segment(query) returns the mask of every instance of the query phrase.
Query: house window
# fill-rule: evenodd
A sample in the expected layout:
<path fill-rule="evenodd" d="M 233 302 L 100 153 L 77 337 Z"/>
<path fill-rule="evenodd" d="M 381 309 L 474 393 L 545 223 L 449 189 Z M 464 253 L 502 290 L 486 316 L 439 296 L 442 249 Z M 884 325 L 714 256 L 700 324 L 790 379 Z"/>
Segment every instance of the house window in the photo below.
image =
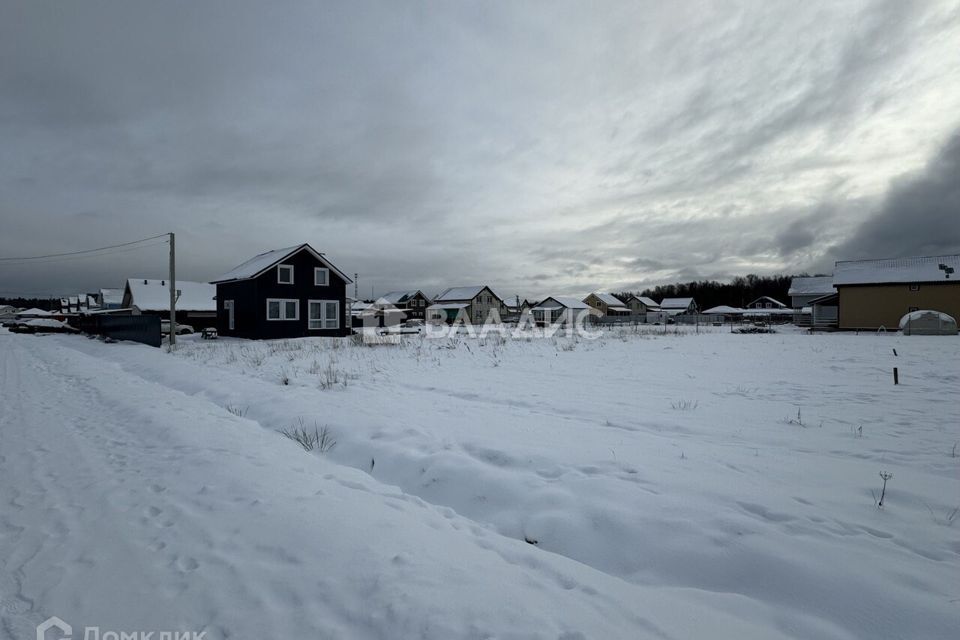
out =
<path fill-rule="evenodd" d="M 278 265 L 278 283 L 283 284 L 294 284 L 294 267 L 291 265 L 282 265 Z"/>
<path fill-rule="evenodd" d="M 308 329 L 312 330 L 331 329 L 336 329 L 340 328 L 340 320 L 339 301 L 321 300 L 310 300 L 309 305 Z"/>
<path fill-rule="evenodd" d="M 919 291 L 920 289 L 920 285 L 916 284 L 912 284 L 909 286 L 909 290 L 912 291 Z"/>
<path fill-rule="evenodd" d="M 318 267 L 314 269 L 314 282 L 315 286 L 329 286 L 329 269 L 325 268 Z"/>
<path fill-rule="evenodd" d="M 292 320 L 299 320 L 299 300 L 283 299 L 267 299 L 267 320 L 273 321 Z"/>

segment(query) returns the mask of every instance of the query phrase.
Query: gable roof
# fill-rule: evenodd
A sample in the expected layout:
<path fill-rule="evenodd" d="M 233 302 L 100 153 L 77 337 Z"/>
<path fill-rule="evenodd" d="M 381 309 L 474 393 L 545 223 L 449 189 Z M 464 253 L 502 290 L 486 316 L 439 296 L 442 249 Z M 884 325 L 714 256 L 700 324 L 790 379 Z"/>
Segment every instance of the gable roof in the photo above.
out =
<path fill-rule="evenodd" d="M 863 284 L 941 282 L 960 281 L 960 255 L 947 255 L 943 256 L 932 256 L 836 262 L 833 279 L 833 284 L 837 286 Z M 954 273 L 948 279 L 940 264 L 954 269 Z"/>
<path fill-rule="evenodd" d="M 769 301 L 775 304 L 779 308 L 786 308 L 786 305 L 773 298 L 769 296 L 762 296 L 750 302 L 747 306 L 749 306 L 762 301 Z"/>
<path fill-rule="evenodd" d="M 648 297 L 644 296 L 631 296 L 641 302 L 644 306 L 656 308 L 660 306 L 657 302 Z"/>
<path fill-rule="evenodd" d="M 589 309 L 593 308 L 586 303 L 573 297 L 565 296 L 552 296 L 545 299 L 536 306 L 535 309 L 548 309 L 562 307 L 572 309 Z M 552 300 L 554 304 L 550 304 Z"/>
<path fill-rule="evenodd" d="M 109 288 L 100 289 L 101 301 L 101 305 L 114 304 L 121 305 L 124 291 L 123 289 Z"/>
<path fill-rule="evenodd" d="M 318 252 L 307 243 L 294 246 L 272 250 L 259 254 L 237 266 L 227 273 L 210 281 L 211 284 L 252 279 L 257 277 L 272 267 L 302 250 L 307 250 L 317 259 L 334 272 L 348 284 L 353 281 L 325 258 L 324 254 Z"/>
<path fill-rule="evenodd" d="M 683 298 L 665 298 L 660 301 L 659 306 L 664 309 L 687 309 L 693 301 L 693 297 L 685 297 Z"/>
<path fill-rule="evenodd" d="M 791 296 L 812 295 L 823 295 L 831 293 L 835 291 L 833 283 L 833 276 L 816 276 L 814 277 L 796 277 L 792 278 L 790 287 L 787 294 Z"/>
<path fill-rule="evenodd" d="M 709 315 L 712 314 L 742 314 L 745 310 L 741 308 L 732 307 L 727 305 L 719 305 L 706 310 L 701 313 Z"/>
<path fill-rule="evenodd" d="M 448 288 L 437 296 L 434 300 L 436 302 L 458 301 L 467 300 L 472 300 L 485 289 L 489 290 L 496 298 L 503 302 L 503 299 L 489 287 L 485 285 L 474 285 L 470 286 Z"/>
<path fill-rule="evenodd" d="M 605 304 L 609 306 L 623 307 L 625 303 L 615 296 L 609 293 L 593 292 L 591 295 L 598 299 Z"/>
<path fill-rule="evenodd" d="M 124 296 L 129 292 L 131 299 L 129 304 L 143 311 L 164 311 L 169 310 L 170 302 L 168 280 L 144 279 L 127 279 Z M 176 310 L 197 311 L 216 311 L 216 288 L 213 284 L 177 280 L 176 287 L 181 293 L 176 303 Z"/>
<path fill-rule="evenodd" d="M 408 291 L 397 291 L 389 292 L 381 296 L 378 300 L 378 302 L 383 301 L 387 303 L 396 305 L 397 304 L 406 302 L 414 297 L 419 293 L 425 297 L 428 297 L 419 290 L 412 290 Z"/>

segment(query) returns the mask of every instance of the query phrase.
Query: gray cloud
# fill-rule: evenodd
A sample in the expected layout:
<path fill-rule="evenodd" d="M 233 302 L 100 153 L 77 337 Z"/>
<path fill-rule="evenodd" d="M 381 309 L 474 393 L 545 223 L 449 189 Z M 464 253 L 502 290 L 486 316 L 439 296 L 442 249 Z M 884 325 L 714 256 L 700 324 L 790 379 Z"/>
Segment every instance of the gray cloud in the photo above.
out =
<path fill-rule="evenodd" d="M 960 131 L 957 131 L 922 172 L 897 180 L 890 189 L 877 212 L 854 230 L 850 238 L 833 249 L 831 253 L 839 259 L 859 259 L 873 257 L 901 257 L 913 255 L 936 255 L 960 252 Z"/>
<path fill-rule="evenodd" d="M 659 2 L 606 3 L 602 10 L 580 3 L 283 3 L 282 8 L 257 2 L 59 2 L 3 2 L 0 41 L 0 257 L 85 249 L 170 230 L 177 231 L 181 277 L 206 280 L 264 249 L 308 240 L 362 280 L 361 292 L 485 281 L 508 293 L 534 296 L 633 287 L 687 277 L 713 277 L 805 267 L 833 256 L 831 246 L 873 252 L 897 222 L 885 212 L 905 182 L 883 199 L 892 178 L 921 170 L 956 125 L 960 104 L 960 64 L 951 45 L 960 35 L 960 11 L 953 3 L 709 3 L 698 8 Z M 161 275 L 166 265 L 162 246 L 111 258 L 0 267 L 0 290 L 58 292 L 118 284 L 124 277 Z M 912 230 L 944 239 L 947 220 L 932 214 Z M 950 195 L 942 183 L 920 184 L 926 201 Z M 870 242 L 848 240 L 855 230 Z"/>

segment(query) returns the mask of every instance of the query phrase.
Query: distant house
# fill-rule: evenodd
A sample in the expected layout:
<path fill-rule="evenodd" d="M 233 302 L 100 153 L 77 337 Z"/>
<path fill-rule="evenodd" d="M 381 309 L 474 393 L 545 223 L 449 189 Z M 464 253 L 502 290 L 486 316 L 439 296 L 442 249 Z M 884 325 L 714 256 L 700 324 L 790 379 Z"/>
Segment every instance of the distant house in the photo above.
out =
<path fill-rule="evenodd" d="M 176 322 L 184 324 L 188 324 L 197 329 L 216 326 L 216 287 L 206 283 L 177 280 L 176 285 L 178 295 L 176 303 Z M 134 315 L 156 315 L 163 319 L 169 319 L 170 291 L 167 280 L 131 278 L 126 281 L 121 302 L 121 308 L 130 309 Z"/>
<path fill-rule="evenodd" d="M 720 305 L 699 312 L 703 315 L 708 317 L 708 321 L 715 322 L 732 322 L 738 320 L 743 317 L 746 309 L 724 305 Z"/>
<path fill-rule="evenodd" d="M 644 296 L 639 296 L 630 294 L 624 302 L 624 304 L 630 311 L 630 315 L 642 315 L 660 310 L 659 305 L 653 300 Z"/>
<path fill-rule="evenodd" d="M 788 293 L 791 299 L 791 307 L 796 310 L 801 310 L 806 307 L 809 307 L 812 300 L 837 292 L 833 284 L 833 276 L 816 276 L 814 277 L 795 277 L 791 280 L 791 284 Z"/>
<path fill-rule="evenodd" d="M 578 322 L 582 321 L 583 316 L 591 314 L 601 314 L 595 308 L 585 302 L 572 297 L 555 296 L 546 298 L 531 310 L 534 321 L 540 327 L 555 325 L 564 326 L 573 326 Z"/>
<path fill-rule="evenodd" d="M 107 288 L 99 289 L 100 304 L 100 308 L 104 310 L 109 310 L 122 308 L 124 289 Z"/>
<path fill-rule="evenodd" d="M 943 312 L 957 319 L 960 315 L 960 255 L 932 256 L 835 262 L 833 283 L 837 290 L 839 307 L 838 325 L 840 329 L 860 329 L 875 330 L 881 327 L 895 331 L 902 317 L 912 311 L 929 310 Z"/>
<path fill-rule="evenodd" d="M 608 293 L 595 292 L 588 295 L 583 301 L 592 308 L 596 310 L 603 316 L 624 316 L 632 314 L 630 308 L 621 300 L 612 294 Z"/>
<path fill-rule="evenodd" d="M 697 307 L 693 297 L 685 297 L 683 298 L 663 298 L 659 304 L 661 310 L 670 316 L 686 314 L 693 314 L 697 313 Z"/>
<path fill-rule="evenodd" d="M 353 281 L 335 266 L 321 253 L 306 243 L 270 251 L 255 256 L 212 282 L 216 287 L 218 332 L 222 335 L 254 339 L 273 339 L 315 336 L 344 336 L 351 332 L 352 323 L 348 318 L 346 286 Z"/>
<path fill-rule="evenodd" d="M 431 303 L 428 297 L 420 290 L 413 290 L 411 291 L 395 291 L 387 293 L 382 296 L 377 300 L 376 304 L 382 306 L 391 306 L 402 311 L 403 320 L 424 320 L 426 309 Z"/>
<path fill-rule="evenodd" d="M 474 324 L 483 324 L 488 320 L 495 323 L 499 323 L 503 317 L 509 313 L 508 307 L 502 298 L 489 287 L 484 285 L 469 286 L 449 288 L 435 297 L 432 304 L 427 309 L 427 319 L 433 321 L 452 322 L 458 318 L 466 322 Z"/>
<path fill-rule="evenodd" d="M 758 310 L 783 309 L 788 309 L 787 305 L 784 304 L 769 296 L 762 296 L 745 305 L 747 309 Z"/>

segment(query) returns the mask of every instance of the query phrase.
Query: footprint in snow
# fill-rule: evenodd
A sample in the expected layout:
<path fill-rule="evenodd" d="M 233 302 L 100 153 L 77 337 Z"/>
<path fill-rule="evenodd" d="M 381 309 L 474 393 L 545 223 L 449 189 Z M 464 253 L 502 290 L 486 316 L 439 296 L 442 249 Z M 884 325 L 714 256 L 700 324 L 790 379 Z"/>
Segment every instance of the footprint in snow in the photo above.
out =
<path fill-rule="evenodd" d="M 195 571 L 199 566 L 199 562 L 195 559 L 191 557 L 177 557 L 175 564 L 180 571 L 185 573 Z"/>

